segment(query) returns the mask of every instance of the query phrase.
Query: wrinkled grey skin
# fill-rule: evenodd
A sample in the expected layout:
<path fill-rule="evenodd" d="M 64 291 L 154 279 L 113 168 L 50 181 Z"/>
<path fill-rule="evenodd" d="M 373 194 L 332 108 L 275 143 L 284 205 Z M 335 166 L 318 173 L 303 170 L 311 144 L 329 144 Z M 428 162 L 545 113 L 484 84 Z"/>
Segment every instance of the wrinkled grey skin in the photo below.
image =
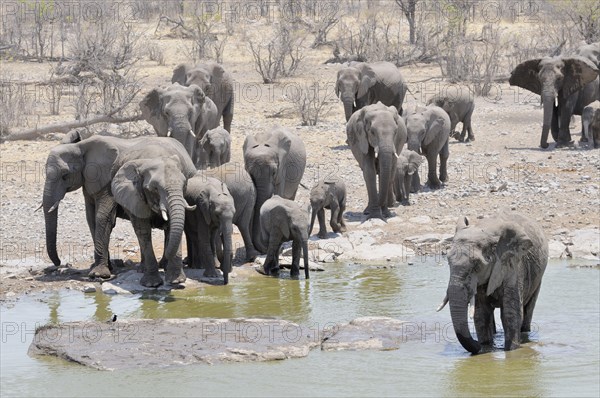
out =
<path fill-rule="evenodd" d="M 180 246 L 185 220 L 185 212 L 195 208 L 188 205 L 184 197 L 187 179 L 195 175 L 196 170 L 184 147 L 178 142 L 169 138 L 156 137 L 136 145 L 120 153 L 112 168 L 111 192 L 114 199 L 126 212 L 131 222 L 139 242 L 144 272 L 141 284 L 148 287 L 156 287 L 163 283 L 158 270 L 158 264 L 153 250 L 151 228 L 166 229 L 163 259 L 166 258 L 168 264 L 165 275 L 166 282 L 172 284 L 183 283 L 186 278 L 183 272 Z"/>
<path fill-rule="evenodd" d="M 185 198 L 189 205 L 196 206 L 195 210 L 187 214 L 185 220 L 185 232 L 187 241 L 188 257 L 188 266 L 192 268 L 205 268 L 204 275 L 208 277 L 218 277 L 215 267 L 215 257 L 218 253 L 217 248 L 217 241 L 221 240 L 223 249 L 219 255 L 220 267 L 223 274 L 224 284 L 228 284 L 228 276 L 231 270 L 233 251 L 232 243 L 233 219 L 235 212 L 234 200 L 226 185 L 217 179 L 199 173 L 187 181 L 187 187 L 185 193 Z"/>
<path fill-rule="evenodd" d="M 600 101 L 597 100 L 593 102 L 585 107 L 582 113 L 582 127 L 583 131 L 582 136 L 584 139 L 581 141 L 587 141 L 589 148 L 600 148 Z"/>
<path fill-rule="evenodd" d="M 346 121 L 348 121 L 353 113 L 367 105 L 374 104 L 380 101 L 385 105 L 395 107 L 400 115 L 402 112 L 402 106 L 407 89 L 407 86 L 398 68 L 393 63 L 381 61 L 383 62 L 366 63 L 362 62 L 351 62 L 347 65 L 338 71 L 335 89 L 336 96 L 341 100 L 344 106 Z"/>
<path fill-rule="evenodd" d="M 473 94 L 465 87 L 456 93 L 439 94 L 431 98 L 427 103 L 427 105 L 433 104 L 442 108 L 449 115 L 451 124 L 451 136 L 455 138 L 461 142 L 465 142 L 465 136 L 467 136 L 466 142 L 475 140 L 471 123 L 472 115 L 475 107 Z M 459 121 L 462 122 L 462 132 L 459 134 L 455 129 Z"/>
<path fill-rule="evenodd" d="M 407 139 L 406 126 L 394 106 L 388 107 L 379 102 L 377 104 L 369 105 L 354 113 L 347 124 L 347 141 L 355 158 L 358 162 L 363 174 L 368 194 L 368 205 L 366 210 L 369 218 L 386 218 L 391 216 L 388 206 L 393 205 L 393 186 L 396 170 L 397 159 Z M 379 182 L 379 190 L 376 183 Z"/>
<path fill-rule="evenodd" d="M 247 261 L 254 261 L 258 253 L 254 246 L 251 233 L 256 199 L 256 189 L 249 174 L 245 170 L 242 164 L 235 163 L 228 163 L 217 168 L 203 170 L 202 173 L 208 177 L 213 177 L 225 183 L 234 201 L 235 211 L 233 218 L 233 224 L 237 225 L 244 242 Z"/>
<path fill-rule="evenodd" d="M 428 184 L 432 189 L 437 189 L 441 188 L 441 183 L 447 181 L 447 162 L 449 155 L 449 147 L 450 119 L 447 113 L 439 107 L 434 105 L 429 105 L 426 107 L 418 107 L 413 113 L 409 113 L 405 118 L 408 137 L 407 148 L 420 154 L 426 157 L 428 164 Z M 420 187 L 420 178 L 418 172 L 413 175 L 413 187 Z M 439 179 L 437 173 L 437 163 L 438 155 L 440 160 L 439 173 Z"/>
<path fill-rule="evenodd" d="M 309 279 L 308 250 L 308 212 L 304 210 L 294 201 L 275 195 L 263 204 L 260 211 L 260 239 L 263 245 L 268 248 L 264 266 L 264 271 L 266 275 L 276 275 L 279 271 L 279 254 L 282 244 L 287 241 L 292 240 L 292 264 L 290 273 L 291 277 L 299 277 L 299 265 L 301 257 L 304 259 L 305 279 Z"/>
<path fill-rule="evenodd" d="M 479 353 L 483 345 L 488 349 L 492 348 L 494 334 L 496 330 L 493 313 L 495 308 L 500 308 L 505 338 L 505 351 L 512 350 L 520 346 L 520 333 L 530 332 L 532 316 L 541 285 L 542 278 L 548 261 L 548 242 L 541 227 L 531 219 L 517 213 L 507 211 L 491 218 L 485 218 L 472 226 L 467 218 L 459 220 L 448 257 L 450 268 L 450 277 L 446 297 L 440 309 L 449 301 L 453 326 L 459 341 L 466 350 L 474 354 Z M 473 296 L 475 303 L 474 322 L 479 342 L 473 339 L 468 329 L 467 306 Z"/>
<path fill-rule="evenodd" d="M 266 253 L 267 248 L 261 245 L 258 238 L 260 231 L 260 209 L 266 200 L 275 194 L 287 199 L 294 199 L 305 169 L 306 161 L 306 150 L 302 139 L 287 128 L 275 127 L 269 131 L 247 136 L 244 142 L 243 149 L 245 170 L 249 173 L 256 188 L 257 194 L 254 213 L 253 228 L 252 234 L 255 240 L 254 245 L 259 252 Z"/>
<path fill-rule="evenodd" d="M 411 186 L 413 179 L 413 175 L 417 173 L 423 161 L 423 157 L 414 151 L 407 149 L 403 149 L 399 156 L 397 163 L 397 168 L 394 185 L 394 193 L 397 201 L 404 205 L 410 205 L 409 199 L 409 195 L 411 191 Z"/>
<path fill-rule="evenodd" d="M 195 85 L 187 87 L 175 83 L 165 88 L 156 88 L 150 91 L 140 103 L 140 109 L 145 120 L 153 126 L 158 136 L 163 137 L 171 137 L 182 143 L 189 155 L 196 164 L 198 162 L 197 145 L 207 131 L 218 126 L 218 119 L 217 108 L 210 98 L 206 97 L 202 89 Z"/>
<path fill-rule="evenodd" d="M 221 127 L 218 127 L 207 131 L 199 142 L 198 151 L 198 157 L 199 161 L 196 165 L 198 169 L 212 168 L 217 167 L 230 161 L 230 154 L 231 138 L 229 133 Z"/>
<path fill-rule="evenodd" d="M 593 53 L 581 48 L 581 55 L 550 57 L 529 60 L 520 64 L 512 71 L 509 83 L 523 88 L 541 96 L 543 108 L 543 124 L 540 145 L 543 149 L 548 147 L 548 133 L 551 132 L 553 138 L 556 142 L 556 148 L 571 144 L 571 137 L 569 129 L 569 123 L 572 115 L 581 115 L 584 107 L 590 103 L 600 98 L 600 85 L 598 60 Z"/>
<path fill-rule="evenodd" d="M 174 70 L 172 78 L 172 83 L 176 82 L 182 85 L 189 86 L 193 84 L 199 86 L 216 105 L 218 114 L 217 125 L 218 125 L 222 116 L 223 120 L 223 127 L 230 133 L 234 110 L 234 98 L 233 79 L 232 75 L 225 70 L 222 65 L 215 62 L 207 62 L 194 66 L 187 64 L 180 64 Z"/>
<path fill-rule="evenodd" d="M 318 182 L 312 189 L 310 193 L 310 202 L 312 210 L 311 215 L 311 220 L 309 230 L 309 236 L 311 236 L 316 216 L 318 216 L 319 226 L 318 237 L 322 239 L 326 238 L 327 230 L 325 220 L 325 213 L 324 209 L 329 209 L 331 212 L 330 226 L 334 232 L 346 232 L 346 227 L 343 216 L 346 206 L 346 188 L 344 182 L 339 178 L 329 176 Z"/>
<path fill-rule="evenodd" d="M 58 207 L 67 192 L 72 192 L 82 188 L 85 204 L 86 218 L 94 245 L 94 263 L 89 273 L 90 277 L 98 277 L 107 278 L 111 276 L 109 258 L 109 240 L 113 222 L 112 213 L 114 201 L 110 194 L 111 169 L 120 152 L 138 143 L 144 142 L 147 138 L 125 139 L 102 136 L 93 136 L 82 141 L 79 132 L 75 131 L 64 137 L 63 143 L 56 146 L 51 149 L 47 159 L 45 173 L 45 182 L 42 203 L 45 220 L 46 248 L 50 260 L 58 267 L 61 263 L 57 250 Z"/>

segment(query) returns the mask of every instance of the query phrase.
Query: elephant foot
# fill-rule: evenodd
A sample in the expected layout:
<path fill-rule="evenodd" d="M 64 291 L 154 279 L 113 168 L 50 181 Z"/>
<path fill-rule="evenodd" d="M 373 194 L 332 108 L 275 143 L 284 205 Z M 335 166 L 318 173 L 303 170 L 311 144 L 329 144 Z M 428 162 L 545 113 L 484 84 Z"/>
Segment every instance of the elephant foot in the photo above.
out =
<path fill-rule="evenodd" d="M 249 262 L 253 262 L 259 254 L 257 250 L 253 249 L 246 249 L 246 261 Z"/>
<path fill-rule="evenodd" d="M 448 178 L 447 174 L 441 174 L 439 178 L 441 182 L 445 183 L 448 182 Z"/>
<path fill-rule="evenodd" d="M 163 284 L 163 281 L 158 271 L 153 272 L 145 273 L 143 277 L 141 278 L 140 283 L 142 286 L 149 287 L 157 287 Z"/>
<path fill-rule="evenodd" d="M 89 277 L 94 278 L 98 277 L 101 278 L 106 279 L 111 277 L 111 273 L 107 265 L 99 265 L 98 266 L 92 267 L 89 273 L 88 274 Z"/>
<path fill-rule="evenodd" d="M 342 233 L 347 232 L 347 229 L 345 225 L 340 225 L 340 227 L 338 231 L 336 232 Z"/>
<path fill-rule="evenodd" d="M 475 141 L 475 137 L 473 136 L 468 136 L 467 140 L 466 141 L 466 142 L 470 142 Z"/>
<path fill-rule="evenodd" d="M 366 214 L 368 215 L 367 219 L 378 218 L 383 220 L 384 218 L 384 217 L 380 208 L 376 208 L 378 209 L 372 209 Z"/>
<path fill-rule="evenodd" d="M 406 200 L 402 200 L 401 203 L 400 201 L 401 205 L 406 206 L 410 206 L 410 203 L 408 199 L 404 199 Z"/>
<path fill-rule="evenodd" d="M 369 215 L 369 211 L 370 212 L 368 205 L 363 211 L 364 216 L 365 215 Z"/>
<path fill-rule="evenodd" d="M 215 278 L 220 277 L 219 273 L 217 272 L 216 268 L 212 267 L 210 268 L 205 268 L 203 275 L 204 277 L 211 278 Z"/>
<path fill-rule="evenodd" d="M 179 269 L 172 270 L 168 269 L 166 273 L 165 278 L 166 282 L 172 285 L 180 284 L 186 281 L 186 276 L 184 272 L 182 267 L 177 268 Z"/>
<path fill-rule="evenodd" d="M 186 256 L 186 257 L 182 259 L 182 264 L 183 264 L 187 265 L 188 263 L 188 256 Z"/>
<path fill-rule="evenodd" d="M 560 148 L 572 146 L 575 143 L 571 140 L 569 141 L 560 141 L 556 142 L 556 148 Z"/>
<path fill-rule="evenodd" d="M 542 143 L 544 142 L 540 143 L 540 147 L 543 149 L 547 149 L 549 146 L 549 144 L 547 143 Z"/>
<path fill-rule="evenodd" d="M 581 136 L 580 138 L 580 142 L 588 142 L 588 138 L 584 136 Z"/>
<path fill-rule="evenodd" d="M 321 239 L 325 239 L 327 236 L 327 232 L 325 231 L 318 231 L 320 232 L 316 235 Z"/>
<path fill-rule="evenodd" d="M 158 264 L 159 268 L 161 268 L 165 270 L 168 268 L 168 261 L 166 257 L 162 257 Z"/>
<path fill-rule="evenodd" d="M 395 214 L 391 212 L 388 208 L 382 208 L 382 214 L 384 218 L 383 219 L 389 218 L 395 216 Z"/>

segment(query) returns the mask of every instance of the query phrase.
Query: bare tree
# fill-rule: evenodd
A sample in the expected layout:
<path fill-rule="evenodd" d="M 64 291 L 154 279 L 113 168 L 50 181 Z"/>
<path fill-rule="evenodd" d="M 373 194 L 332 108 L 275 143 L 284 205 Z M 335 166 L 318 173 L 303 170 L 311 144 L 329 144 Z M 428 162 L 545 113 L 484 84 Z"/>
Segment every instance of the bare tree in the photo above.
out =
<path fill-rule="evenodd" d="M 295 92 L 289 100 L 293 102 L 296 109 L 301 118 L 301 124 L 304 126 L 315 126 L 319 122 L 320 118 L 325 116 L 331 111 L 332 107 L 331 103 L 335 97 L 333 94 L 332 86 L 314 80 L 310 83 L 298 88 L 297 92 Z"/>
<path fill-rule="evenodd" d="M 409 40 L 410 44 L 416 44 L 416 38 L 415 36 L 416 32 L 416 7 L 419 0 L 395 0 L 397 5 L 399 6 L 401 10 L 404 14 L 408 22 L 409 26 Z"/>

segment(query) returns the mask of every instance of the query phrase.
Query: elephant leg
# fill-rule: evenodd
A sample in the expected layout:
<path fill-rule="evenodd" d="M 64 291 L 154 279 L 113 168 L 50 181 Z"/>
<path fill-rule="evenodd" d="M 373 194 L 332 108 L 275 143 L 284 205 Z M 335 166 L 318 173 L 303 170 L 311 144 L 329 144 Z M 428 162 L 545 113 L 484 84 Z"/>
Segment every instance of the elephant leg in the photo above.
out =
<path fill-rule="evenodd" d="M 325 213 L 324 208 L 320 208 L 317 212 L 317 216 L 319 224 L 319 228 L 318 237 L 322 239 L 326 238 L 327 232 L 325 220 Z"/>
<path fill-rule="evenodd" d="M 301 240 L 297 239 L 293 239 L 292 248 L 292 262 L 290 274 L 291 278 L 299 278 L 299 267 L 300 261 L 302 257 L 302 244 Z"/>
<path fill-rule="evenodd" d="M 503 303 L 501 310 L 501 316 L 505 337 L 505 343 L 504 350 L 509 351 L 520 347 L 520 334 L 523 318 L 522 303 L 517 289 L 511 288 L 504 288 Z"/>
<path fill-rule="evenodd" d="M 168 261 L 163 252 L 163 255 L 160 260 L 159 263 L 159 268 L 164 268 L 162 269 L 166 270 L 168 266 Z M 163 238 L 164 246 L 162 247 L 166 248 L 168 245 L 168 240 L 169 232 L 168 228 L 163 229 L 164 235 L 164 240 Z"/>
<path fill-rule="evenodd" d="M 383 219 L 382 210 L 379 204 L 379 199 L 377 189 L 377 174 L 375 170 L 374 153 L 373 148 L 369 148 L 369 153 L 365 157 L 362 163 L 363 165 L 363 174 L 368 194 L 368 204 L 367 208 L 368 214 L 368 218 L 379 218 Z"/>
<path fill-rule="evenodd" d="M 441 187 L 441 183 L 437 175 L 437 154 L 433 153 L 434 154 L 427 154 L 428 170 L 428 185 L 433 189 L 438 189 Z"/>
<path fill-rule="evenodd" d="M 495 332 L 494 309 L 487 301 L 485 294 L 476 294 L 474 321 L 478 340 L 481 345 L 491 346 L 493 343 L 493 339 Z"/>
<path fill-rule="evenodd" d="M 179 284 L 185 282 L 186 276 L 183 270 L 183 268 L 181 242 L 180 243 L 174 257 L 168 259 L 168 264 L 166 269 L 165 276 L 166 281 L 170 284 Z"/>
<path fill-rule="evenodd" d="M 93 242 L 95 238 L 96 220 L 96 206 L 92 198 L 84 192 L 85 211 L 86 215 L 86 219 L 91 235 Z M 98 264 L 99 259 L 94 252 L 94 264 Z"/>
<path fill-rule="evenodd" d="M 258 252 L 254 246 L 251 236 L 250 229 L 250 221 L 244 222 L 243 220 L 236 225 L 241 235 L 244 243 L 246 255 L 246 261 L 250 262 L 254 260 L 258 254 Z M 251 220 L 251 214 L 250 217 Z"/>
<path fill-rule="evenodd" d="M 419 173 L 417 170 L 413 175 L 412 178 L 410 193 L 416 193 L 420 191 L 421 185 Z M 407 196 L 408 198 L 408 194 L 407 192 Z"/>
<path fill-rule="evenodd" d="M 552 136 L 556 143 L 557 141 L 558 143 L 559 135 L 559 109 L 557 106 L 553 106 L 553 111 L 552 115 L 550 131 Z"/>
<path fill-rule="evenodd" d="M 572 113 L 572 106 L 566 105 L 561 106 L 561 111 L 558 116 L 559 118 L 559 130 L 558 134 L 557 147 L 565 146 L 571 143 L 571 138 L 569 126 Z"/>
<path fill-rule="evenodd" d="M 152 241 L 151 224 L 149 219 L 141 219 L 134 216 L 130 215 L 131 222 L 139 244 L 144 260 L 144 274 L 140 282 L 143 286 L 150 287 L 156 287 L 164 283 L 158 271 L 158 263 L 153 250 Z"/>
<path fill-rule="evenodd" d="M 445 182 L 449 181 L 448 180 L 447 169 L 447 161 L 449 157 L 449 140 L 446 140 L 446 142 L 442 148 L 440 152 L 440 158 L 439 177 L 440 181 Z"/>
<path fill-rule="evenodd" d="M 89 277 L 94 277 L 109 278 L 111 274 L 109 267 L 109 245 L 111 232 L 116 221 L 117 205 L 113 198 L 104 190 L 96 199 L 95 233 L 94 242 L 94 258 L 97 260 L 89 273 Z"/>
<path fill-rule="evenodd" d="M 277 231 L 271 231 L 269 237 L 267 253 L 264 264 L 264 271 L 266 275 L 274 275 L 278 274 L 279 270 L 279 250 L 281 246 L 281 242 L 280 235 Z"/>
<path fill-rule="evenodd" d="M 409 198 L 409 194 L 411 190 L 411 183 L 414 179 L 413 176 L 418 173 L 416 173 L 412 175 L 406 174 L 403 177 L 403 179 L 401 193 L 401 201 L 403 205 L 410 205 Z"/>
<path fill-rule="evenodd" d="M 233 113 L 224 113 L 223 116 L 223 121 L 224 129 L 230 133 L 231 133 L 231 125 L 233 117 Z"/>
<path fill-rule="evenodd" d="M 344 213 L 346 208 L 345 200 L 343 200 L 340 204 L 338 215 L 338 224 L 340 227 L 338 231 L 342 233 L 347 231 L 347 230 L 343 216 Z"/>
<path fill-rule="evenodd" d="M 203 239 L 199 242 L 200 250 L 199 255 L 201 263 L 201 268 L 204 268 L 204 277 L 217 277 L 219 276 L 216 270 L 215 257 L 212 247 L 212 233 Z"/>
<path fill-rule="evenodd" d="M 338 203 L 334 200 L 330 205 L 331 216 L 330 219 L 330 225 L 332 229 L 333 232 L 340 232 L 340 225 L 338 224 L 339 212 L 339 207 Z"/>

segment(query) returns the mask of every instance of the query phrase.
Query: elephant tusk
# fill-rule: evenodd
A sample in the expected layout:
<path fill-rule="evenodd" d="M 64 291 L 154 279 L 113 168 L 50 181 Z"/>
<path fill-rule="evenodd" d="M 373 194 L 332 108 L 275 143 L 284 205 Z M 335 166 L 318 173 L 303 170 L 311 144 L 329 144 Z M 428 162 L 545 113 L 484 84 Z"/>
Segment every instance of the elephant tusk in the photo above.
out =
<path fill-rule="evenodd" d="M 394 154 L 397 160 L 398 159 L 399 159 L 400 156 L 398 156 L 400 155 L 394 152 Z"/>
<path fill-rule="evenodd" d="M 167 212 L 163 209 L 161 209 L 161 214 L 164 221 L 168 221 L 168 217 Z"/>
<path fill-rule="evenodd" d="M 468 315 L 470 319 L 473 319 L 475 310 L 474 303 L 474 296 L 473 296 L 470 301 L 468 305 L 469 305 Z"/>
<path fill-rule="evenodd" d="M 437 312 L 441 311 L 446 305 L 448 302 L 448 295 L 446 295 L 443 300 L 442 302 L 438 307 L 436 311 Z"/>
<path fill-rule="evenodd" d="M 51 213 L 57 209 L 59 205 L 60 202 L 58 200 L 47 212 L 47 213 Z"/>
<path fill-rule="evenodd" d="M 168 129 L 167 133 L 167 137 L 171 137 L 172 135 L 172 130 L 170 129 Z"/>
<path fill-rule="evenodd" d="M 190 129 L 189 133 L 195 138 L 196 138 L 196 134 L 193 132 L 194 131 Z"/>
<path fill-rule="evenodd" d="M 43 206 L 43 202 L 41 205 L 40 203 L 40 206 L 36 208 L 37 209 L 33 212 L 36 212 L 40 210 Z"/>
<path fill-rule="evenodd" d="M 185 208 L 186 211 L 195 211 L 197 207 L 196 205 L 191 205 L 193 206 L 187 205 Z"/>

